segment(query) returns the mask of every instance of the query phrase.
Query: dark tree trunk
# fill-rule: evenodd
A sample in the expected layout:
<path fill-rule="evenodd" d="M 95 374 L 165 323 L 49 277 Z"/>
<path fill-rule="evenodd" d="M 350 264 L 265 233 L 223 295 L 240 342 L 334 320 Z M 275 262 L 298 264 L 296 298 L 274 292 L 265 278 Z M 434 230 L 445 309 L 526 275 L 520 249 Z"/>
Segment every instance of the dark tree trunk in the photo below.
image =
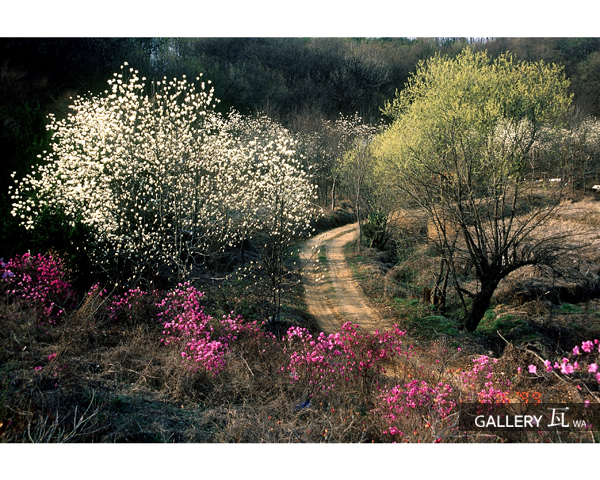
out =
<path fill-rule="evenodd" d="M 496 278 L 482 282 L 482 288 L 474 297 L 473 303 L 465 322 L 465 327 L 467 331 L 474 332 L 479 324 L 485 313 L 489 307 L 491 300 L 493 294 L 500 281 L 501 278 L 496 277 Z"/>

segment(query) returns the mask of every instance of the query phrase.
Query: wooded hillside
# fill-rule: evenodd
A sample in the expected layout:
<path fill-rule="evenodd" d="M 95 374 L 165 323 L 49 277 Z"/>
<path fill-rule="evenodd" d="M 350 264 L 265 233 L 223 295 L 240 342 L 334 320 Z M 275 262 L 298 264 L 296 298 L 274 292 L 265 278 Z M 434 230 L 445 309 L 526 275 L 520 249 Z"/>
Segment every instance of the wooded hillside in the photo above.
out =
<path fill-rule="evenodd" d="M 600 39 L 594 38 L 379 38 L 375 39 L 355 38 L 2 38 L 0 42 L 0 143 L 4 160 L 3 172 L 0 176 L 0 236 L 4 257 L 27 250 L 33 241 L 22 233 L 9 215 L 11 200 L 8 195 L 8 186 L 12 184 L 11 173 L 22 179 L 48 144 L 46 114 L 65 115 L 73 97 L 91 92 L 98 94 L 106 88 L 106 81 L 125 60 L 150 80 L 164 77 L 195 77 L 200 71 L 214 86 L 219 110 L 227 114 L 232 107 L 244 114 L 262 112 L 292 130 L 319 131 L 323 121 L 357 113 L 366 122 L 376 125 L 381 119 L 381 106 L 402 88 L 419 61 L 429 58 L 437 52 L 455 57 L 470 43 L 475 52 L 485 50 L 494 58 L 510 50 L 518 60 L 552 62 L 564 65 L 577 114 L 598 116 L 600 105 L 597 93 L 600 82 Z"/>

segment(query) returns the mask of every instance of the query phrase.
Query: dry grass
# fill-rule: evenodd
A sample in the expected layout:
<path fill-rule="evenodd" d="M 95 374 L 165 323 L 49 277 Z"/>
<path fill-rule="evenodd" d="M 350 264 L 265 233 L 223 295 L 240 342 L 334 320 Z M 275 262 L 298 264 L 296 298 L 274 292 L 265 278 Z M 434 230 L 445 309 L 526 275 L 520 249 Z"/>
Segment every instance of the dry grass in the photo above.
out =
<path fill-rule="evenodd" d="M 307 392 L 298 384 L 291 384 L 288 373 L 281 370 L 288 360 L 279 343 L 267 344 L 252 340 L 240 344 L 230 353 L 225 370 L 218 377 L 206 372 L 194 373 L 180 363 L 178 350 L 160 345 L 161 326 L 151 318 L 140 317 L 124 325 L 102 316 L 98 298 L 91 298 L 51 330 L 40 328 L 31 312 L 4 306 L 2 313 L 2 379 L 0 401 L 0 441 L 5 442 L 242 442 L 246 443 L 387 442 L 395 438 L 382 434 L 386 427 L 382 418 L 372 412 L 377 406 L 377 389 L 366 395 L 359 384 L 342 385 L 330 393 L 315 396 L 306 404 Z M 433 342 L 415 341 L 416 355 L 409 361 L 388 366 L 387 375 L 376 378 L 381 384 L 394 385 L 417 379 L 424 379 L 433 384 L 439 381 L 450 383 L 459 394 L 462 387 L 455 369 L 470 369 L 472 359 L 481 352 L 481 344 L 465 342 L 463 353 L 458 352 L 451 337 L 442 337 Z M 449 442 L 497 442 L 507 440 L 500 436 L 459 434 L 453 427 L 455 421 L 442 422 L 425 406 L 400 424 L 405 434 L 402 440 L 412 442 L 431 442 L 439 438 Z M 506 348 L 500 364 L 503 371 L 514 372 L 517 365 L 526 365 L 531 355 L 521 348 Z M 541 384 L 548 383 L 548 395 L 557 391 L 551 384 L 551 379 L 534 381 L 523 375 L 517 388 L 546 388 Z M 562 386 L 577 401 L 576 390 Z M 58 353 L 53 360 L 47 359 L 52 353 Z"/>
<path fill-rule="evenodd" d="M 39 326 L 35 312 L 15 305 L 0 306 L 0 442 L 259 442 L 357 442 L 378 439 L 380 435 L 364 417 L 365 407 L 358 413 L 356 395 L 349 391 L 342 392 L 338 397 L 327 397 L 300 408 L 308 393 L 290 384 L 290 376 L 280 368 L 288 363 L 280 343 L 266 344 L 251 339 L 240 344 L 229 354 L 226 369 L 218 377 L 208 372 L 193 372 L 181 363 L 179 350 L 160 344 L 162 328 L 149 301 L 146 310 L 140 308 L 131 317 L 111 318 L 106 310 L 107 300 L 93 294 L 56 326 Z M 294 302 L 284 305 L 287 320 L 303 321 L 302 313 Z M 229 289 L 229 300 L 243 297 Z M 279 336 L 285 324 L 272 327 Z M 299 298 L 292 290 L 290 297 L 297 302 Z M 332 408 L 328 402 L 334 402 L 337 408 Z M 245 292 L 244 284 L 238 288 Z"/>
<path fill-rule="evenodd" d="M 93 294 L 55 326 L 40 326 L 34 312 L 14 304 L 0 305 L 0 442 L 268 442 L 272 443 L 363 442 L 431 442 L 441 437 L 444 442 L 558 441 L 555 437 L 475 435 L 456 432 L 455 416 L 447 421 L 437 420 L 430 407 L 424 407 L 402 421 L 403 438 L 385 436 L 386 422 L 374 412 L 378 405 L 377 390 L 366 391 L 358 384 L 342 384 L 331 393 L 313 397 L 310 402 L 301 384 L 291 384 L 289 374 L 281 369 L 289 361 L 280 343 L 241 342 L 229 355 L 226 368 L 218 377 L 204 371 L 194 373 L 181 363 L 179 350 L 160 345 L 162 328 L 150 301 L 130 317 L 111 318 L 106 309 L 106 300 Z M 515 391 L 539 391 L 544 400 L 575 401 L 600 397 L 598 390 L 585 391 L 593 384 L 562 380 L 551 374 L 517 374 L 517 368 L 540 362 L 539 358 L 559 358 L 580 341 L 600 337 L 600 300 L 561 305 L 555 297 L 535 293 L 545 288 L 545 270 L 524 269 L 505 283 L 505 302 L 500 291 L 476 335 L 461 331 L 455 310 L 440 312 L 421 301 L 420 291 L 437 271 L 436 255 L 425 245 L 415 244 L 411 254 L 391 270 L 382 265 L 379 252 L 367 249 L 359 256 L 350 254 L 355 275 L 369 297 L 377 303 L 385 316 L 409 330 L 405 345 L 413 344 L 415 354 L 409 361 L 389 365 L 387 374 L 376 378 L 380 386 L 402 384 L 418 378 L 432 384 L 442 381 L 453 386 L 456 399 L 469 393 L 461 383 L 459 372 L 472 369 L 473 359 L 483 354 L 499 359 L 497 372 L 510 377 Z M 244 310 L 250 317 L 263 315 L 249 286 L 243 282 L 208 291 L 207 306 L 212 313 Z M 279 338 L 290 324 L 308 326 L 310 321 L 301 304 L 301 287 L 290 276 L 282 324 L 272 327 Z M 569 204 L 561 221 L 587 228 L 579 209 L 589 207 L 591 222 L 600 214 L 600 205 L 592 198 Z M 420 236 L 426 228 L 405 220 L 405 237 L 413 227 Z M 584 261 L 596 266 L 599 259 L 591 248 Z M 594 441 L 594 437 L 576 436 L 562 441 Z M 520 297 L 514 293 L 520 289 L 530 294 Z"/>
<path fill-rule="evenodd" d="M 306 393 L 290 384 L 289 375 L 280 370 L 286 359 L 280 344 L 266 345 L 251 341 L 246 342 L 230 354 L 226 369 L 218 377 L 206 372 L 193 373 L 181 363 L 176 349 L 159 345 L 161 326 L 142 318 L 125 326 L 97 318 L 100 298 L 93 297 L 51 330 L 40 329 L 32 312 L 24 310 L 17 312 L 5 307 L 2 314 L 2 374 L 0 413 L 0 440 L 4 442 L 320 442 L 358 442 L 381 438 L 367 418 L 364 405 L 361 413 L 349 390 L 299 408 L 306 401 Z M 50 361 L 46 360 L 53 352 L 58 354 Z"/>
<path fill-rule="evenodd" d="M 600 248 L 596 226 L 600 223 L 600 204 L 597 197 L 583 195 L 566 199 L 557 213 L 537 234 L 542 238 L 549 233 L 568 232 L 570 247 L 561 266 L 561 277 L 549 269 L 530 266 L 518 270 L 502 281 L 493 299 L 491 308 L 475 333 L 470 334 L 461 329 L 461 313 L 456 297 L 451 297 L 446 309 L 439 311 L 421 300 L 421 290 L 430 286 L 439 264 L 434 249 L 429 248 L 426 242 L 413 248 L 403 261 L 379 275 L 374 274 L 382 265 L 377 252 L 366 250 L 359 257 L 349 250 L 349 259 L 353 262 L 359 283 L 388 315 L 393 315 L 402 328 L 407 328 L 414 344 L 420 346 L 426 353 L 422 363 L 432 366 L 441 358 L 430 352 L 433 342 L 443 342 L 454 349 L 461 347 L 462 354 L 448 363 L 451 369 L 469 369 L 472 359 L 482 354 L 497 358 L 502 370 L 513 377 L 512 391 L 539 391 L 543 401 L 565 402 L 600 401 L 600 389 L 595 379 L 583 380 L 586 375 L 570 377 L 545 373 L 541 359 L 560 359 L 570 355 L 572 348 L 584 341 L 600 337 L 600 307 L 598 283 L 600 272 Z M 539 437 L 524 435 L 508 440 L 529 442 L 553 441 L 545 436 Z M 538 375 L 516 374 L 518 366 L 524 369 L 530 364 L 538 365 Z M 462 281 L 469 285 L 469 266 L 460 272 Z M 594 435 L 589 435 L 587 440 L 571 437 L 570 441 L 594 441 Z M 467 441 L 498 441 L 481 437 Z"/>

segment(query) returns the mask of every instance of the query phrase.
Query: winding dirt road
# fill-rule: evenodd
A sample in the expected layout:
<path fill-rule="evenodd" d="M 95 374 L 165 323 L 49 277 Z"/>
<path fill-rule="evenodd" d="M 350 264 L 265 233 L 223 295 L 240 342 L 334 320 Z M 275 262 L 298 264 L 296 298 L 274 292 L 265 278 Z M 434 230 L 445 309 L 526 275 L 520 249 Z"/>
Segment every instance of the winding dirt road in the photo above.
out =
<path fill-rule="evenodd" d="M 358 240 L 358 224 L 354 223 L 331 230 L 314 237 L 305 243 L 300 253 L 301 260 L 305 265 L 302 271 L 302 279 L 304 286 L 304 298 L 309 312 L 316 320 L 325 334 L 338 332 L 343 323 L 349 321 L 360 326 L 370 332 L 387 325 L 377 310 L 372 306 L 355 279 L 349 266 L 345 259 L 344 248 L 347 243 Z"/>

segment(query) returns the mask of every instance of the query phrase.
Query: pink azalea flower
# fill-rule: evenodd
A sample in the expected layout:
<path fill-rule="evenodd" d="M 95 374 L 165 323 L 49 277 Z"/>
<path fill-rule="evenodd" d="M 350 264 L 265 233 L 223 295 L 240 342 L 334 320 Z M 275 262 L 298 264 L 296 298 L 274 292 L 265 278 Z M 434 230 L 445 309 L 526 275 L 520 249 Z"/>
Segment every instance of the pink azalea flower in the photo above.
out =
<path fill-rule="evenodd" d="M 573 373 L 574 369 L 573 370 L 573 365 L 567 363 L 562 365 L 561 366 L 561 373 L 565 374 L 569 374 Z"/>
<path fill-rule="evenodd" d="M 590 353 L 592 350 L 593 346 L 593 342 L 591 341 L 587 341 L 582 343 L 582 350 L 585 352 Z"/>
<path fill-rule="evenodd" d="M 578 346 L 575 346 L 573 349 L 573 355 L 579 355 L 580 353 Z"/>
<path fill-rule="evenodd" d="M 598 370 L 598 365 L 594 363 L 590 364 L 589 364 L 588 368 L 588 372 L 591 373 L 596 373 Z"/>
<path fill-rule="evenodd" d="M 535 374 L 537 371 L 537 367 L 534 365 L 529 365 L 529 373 Z"/>
<path fill-rule="evenodd" d="M 550 361 L 548 360 L 546 360 L 543 362 L 546 368 L 547 373 L 548 372 L 552 371 L 552 365 Z"/>

